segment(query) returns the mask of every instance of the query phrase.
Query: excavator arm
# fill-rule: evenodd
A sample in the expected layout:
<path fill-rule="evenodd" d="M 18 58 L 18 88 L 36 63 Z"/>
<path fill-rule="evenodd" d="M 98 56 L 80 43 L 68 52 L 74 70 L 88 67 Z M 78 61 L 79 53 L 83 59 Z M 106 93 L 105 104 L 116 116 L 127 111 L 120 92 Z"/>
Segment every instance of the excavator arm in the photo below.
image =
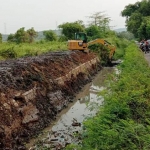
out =
<path fill-rule="evenodd" d="M 103 39 L 96 39 L 94 40 L 93 40 L 87 43 L 88 46 L 95 44 L 101 44 L 107 47 L 110 51 L 109 56 L 110 61 L 111 60 L 115 52 L 116 48 L 114 45 L 112 45 L 107 41 Z"/>

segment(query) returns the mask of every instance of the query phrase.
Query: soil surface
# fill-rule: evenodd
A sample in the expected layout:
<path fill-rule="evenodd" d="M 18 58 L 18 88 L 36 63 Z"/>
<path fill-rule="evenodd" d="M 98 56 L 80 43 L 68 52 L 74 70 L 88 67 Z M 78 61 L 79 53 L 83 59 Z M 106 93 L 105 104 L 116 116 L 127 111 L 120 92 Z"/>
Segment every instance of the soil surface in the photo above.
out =
<path fill-rule="evenodd" d="M 49 125 L 56 117 L 58 113 L 72 101 L 76 93 L 86 84 L 91 81 L 92 77 L 102 68 L 99 61 L 94 53 L 85 53 L 78 51 L 68 51 L 66 52 L 59 52 L 49 53 L 41 56 L 21 58 L 16 60 L 9 60 L 0 62 L 0 128 L 0 150 L 21 150 L 26 149 L 24 143 L 32 137 L 37 135 L 40 131 Z"/>

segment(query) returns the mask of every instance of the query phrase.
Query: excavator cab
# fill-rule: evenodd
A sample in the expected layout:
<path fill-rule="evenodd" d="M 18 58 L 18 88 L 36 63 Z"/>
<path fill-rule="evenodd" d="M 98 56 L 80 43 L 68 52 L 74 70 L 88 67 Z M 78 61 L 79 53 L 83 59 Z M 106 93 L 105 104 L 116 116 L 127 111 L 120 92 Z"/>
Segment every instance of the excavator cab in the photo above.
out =
<path fill-rule="evenodd" d="M 77 32 L 79 33 L 75 33 L 75 37 L 74 40 L 68 40 L 68 49 L 71 50 L 83 50 L 83 51 L 87 49 L 88 48 L 87 45 L 87 38 L 86 34 L 82 32 Z"/>
<path fill-rule="evenodd" d="M 87 43 L 87 37 L 85 33 L 81 32 L 77 33 L 75 33 L 75 40 L 81 40 L 85 43 Z"/>

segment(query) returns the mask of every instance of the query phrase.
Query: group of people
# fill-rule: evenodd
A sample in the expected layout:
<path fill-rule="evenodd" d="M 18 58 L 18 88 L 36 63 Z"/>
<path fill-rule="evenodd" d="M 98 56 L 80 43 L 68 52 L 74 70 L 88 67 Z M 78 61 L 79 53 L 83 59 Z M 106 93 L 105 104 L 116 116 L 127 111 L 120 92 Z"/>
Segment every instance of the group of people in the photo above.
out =
<path fill-rule="evenodd" d="M 144 39 L 144 41 L 143 39 L 140 43 L 140 48 L 144 53 L 148 53 L 150 50 L 150 45 L 148 41 Z"/>

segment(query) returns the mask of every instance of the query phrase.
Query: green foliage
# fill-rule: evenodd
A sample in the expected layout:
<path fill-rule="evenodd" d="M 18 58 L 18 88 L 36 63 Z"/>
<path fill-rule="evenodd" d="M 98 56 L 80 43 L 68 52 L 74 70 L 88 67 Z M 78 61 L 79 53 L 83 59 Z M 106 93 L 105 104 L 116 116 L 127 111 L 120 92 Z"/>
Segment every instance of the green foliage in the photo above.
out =
<path fill-rule="evenodd" d="M 11 48 L 4 50 L 0 51 L 0 56 L 4 58 L 5 59 L 9 59 L 16 58 L 17 57 L 17 53 L 14 51 L 14 47 L 11 47 Z"/>
<path fill-rule="evenodd" d="M 125 50 L 125 54 L 123 63 L 117 68 L 121 71 L 120 74 L 115 74 L 111 77 L 111 81 L 112 82 L 108 81 L 109 85 L 108 86 L 109 91 L 106 90 L 103 94 L 105 100 L 103 104 L 100 108 L 99 111 L 95 117 L 87 120 L 84 123 L 84 128 L 87 130 L 83 131 L 84 138 L 82 147 L 82 150 L 140 150 L 138 149 L 145 150 L 149 150 L 150 148 L 150 104 L 149 100 L 150 98 L 150 77 L 149 79 L 150 70 L 149 66 L 147 62 L 144 58 L 142 53 L 137 49 L 136 44 L 130 43 Z"/>
<path fill-rule="evenodd" d="M 59 36 L 58 40 L 59 42 L 63 42 L 67 41 L 67 37 L 63 35 Z"/>
<path fill-rule="evenodd" d="M 18 29 L 14 36 L 15 36 L 15 41 L 18 43 L 24 43 L 28 42 L 28 36 L 27 32 L 26 32 L 24 27 L 23 27 L 19 29 Z"/>
<path fill-rule="evenodd" d="M 106 38 L 110 36 L 115 36 L 115 32 L 110 30 L 110 28 L 109 24 L 111 19 L 110 18 L 109 16 L 108 18 L 106 14 L 103 14 L 103 12 L 97 12 L 95 13 L 90 16 L 89 17 L 89 21 L 88 21 L 89 23 L 87 28 L 85 28 L 85 30 L 87 34 L 89 41 L 92 40 L 99 38 Z"/>
<path fill-rule="evenodd" d="M 138 29 L 138 34 L 140 38 L 141 36 L 141 39 L 148 39 L 150 36 L 150 16 L 148 17 L 143 17 L 143 21 Z"/>
<path fill-rule="evenodd" d="M 147 40 L 150 36 L 150 17 L 149 20 L 147 22 L 146 26 L 146 30 Z"/>
<path fill-rule="evenodd" d="M 0 59 L 7 59 L 6 55 L 3 54 L 5 53 L 9 53 L 6 51 L 11 51 L 13 53 L 14 51 L 16 55 L 10 58 L 14 58 L 18 57 L 16 58 L 27 56 L 33 56 L 40 55 L 40 54 L 52 51 L 62 51 L 67 50 L 67 43 L 65 42 L 59 42 L 55 41 L 47 42 L 43 40 L 44 41 L 39 41 L 35 43 L 19 43 L 21 44 L 11 43 L 3 42 L 0 47 Z"/>
<path fill-rule="evenodd" d="M 33 26 L 32 28 L 27 30 L 28 36 L 29 40 L 28 38 L 29 42 L 30 43 L 34 42 L 34 38 L 37 37 L 37 33 L 34 29 Z"/>
<path fill-rule="evenodd" d="M 30 43 L 34 42 L 34 40 L 37 36 L 37 32 L 35 31 L 33 27 L 32 28 L 27 30 L 26 32 L 24 27 L 23 27 L 19 29 L 18 29 L 16 33 L 14 34 L 9 34 L 7 40 L 9 42 L 16 42 L 17 44 L 22 43 Z"/>
<path fill-rule="evenodd" d="M 119 59 L 123 59 L 123 58 L 125 54 L 125 50 L 129 43 L 129 41 L 127 39 L 123 38 L 121 38 L 113 37 L 111 43 L 116 46 L 116 49 L 115 53 L 113 57 L 115 60 Z"/>
<path fill-rule="evenodd" d="M 105 46 L 101 44 L 94 44 L 89 46 L 90 51 L 96 52 L 99 57 L 101 61 L 102 66 L 103 65 L 107 65 L 109 61 L 109 49 Z"/>
<path fill-rule="evenodd" d="M 9 42 L 15 42 L 15 35 L 13 34 L 9 34 L 7 40 Z"/>
<path fill-rule="evenodd" d="M 149 22 L 150 18 L 149 20 L 150 14 L 150 1 L 148 0 L 143 0 L 140 2 L 136 2 L 135 4 L 131 4 L 127 5 L 121 13 L 123 17 L 126 17 L 126 24 L 128 31 L 132 32 L 133 33 L 135 37 L 140 39 L 145 38 L 145 39 L 149 38 L 150 34 L 149 28 L 150 24 Z"/>
<path fill-rule="evenodd" d="M 127 17 L 127 18 L 131 16 L 133 12 L 134 13 L 139 7 L 137 6 L 139 6 L 139 2 L 138 2 L 134 4 L 130 4 L 126 6 L 125 7 L 124 9 L 121 13 L 121 15 Z"/>
<path fill-rule="evenodd" d="M 102 38 L 104 36 L 102 32 L 100 32 L 100 28 L 99 30 L 98 26 L 92 25 L 90 26 L 85 29 L 88 37 L 89 42 L 91 40 L 93 40 L 98 38 Z"/>
<path fill-rule="evenodd" d="M 131 17 L 129 19 L 127 23 L 127 30 L 134 34 L 135 37 L 138 37 L 138 30 L 143 20 L 141 13 L 136 13 L 138 12 L 134 13 L 133 13 Z"/>
<path fill-rule="evenodd" d="M 114 36 L 110 38 L 105 38 L 105 40 L 110 42 L 112 46 L 113 44 L 116 48 L 115 55 L 114 53 L 113 60 L 123 59 L 123 58 L 125 54 L 125 50 L 129 43 L 130 43 L 127 39 L 123 38 L 118 38 Z M 94 45 L 90 45 L 89 48 L 92 51 L 97 53 L 101 60 L 102 65 L 107 65 L 109 62 L 110 61 L 108 55 L 109 57 L 109 54 L 110 50 L 106 47 L 108 46 L 104 46 L 100 44 L 92 44 Z"/>
<path fill-rule="evenodd" d="M 138 6 L 140 7 L 138 8 L 140 13 L 144 15 L 142 16 L 150 16 L 150 8 L 149 10 L 150 6 L 150 1 L 148 0 L 142 0 L 139 4 Z"/>
<path fill-rule="evenodd" d="M 46 40 L 49 41 L 56 41 L 57 39 L 57 35 L 51 30 L 47 30 L 49 31 L 44 31 L 44 35 Z"/>
<path fill-rule="evenodd" d="M 128 40 L 133 40 L 134 39 L 134 35 L 131 33 L 127 31 L 125 31 L 117 33 L 117 35 L 118 37 L 123 39 L 124 38 Z"/>
<path fill-rule="evenodd" d="M 67 150 L 75 150 L 76 149 L 81 150 L 80 146 L 74 144 L 71 144 L 67 145 L 68 146 L 64 149 Z"/>
<path fill-rule="evenodd" d="M 75 22 L 75 23 L 80 24 L 83 28 L 84 30 L 85 26 L 84 23 L 82 20 L 78 20 L 76 21 Z"/>
<path fill-rule="evenodd" d="M 84 32 L 84 30 L 85 30 L 83 25 L 81 23 L 77 22 L 69 23 L 68 22 L 60 25 L 59 24 L 59 28 L 62 28 L 62 32 L 66 38 L 67 37 L 69 39 L 74 39 L 75 33 L 78 32 Z"/>
<path fill-rule="evenodd" d="M 0 32 L 0 43 L 2 43 L 2 34 Z"/>

